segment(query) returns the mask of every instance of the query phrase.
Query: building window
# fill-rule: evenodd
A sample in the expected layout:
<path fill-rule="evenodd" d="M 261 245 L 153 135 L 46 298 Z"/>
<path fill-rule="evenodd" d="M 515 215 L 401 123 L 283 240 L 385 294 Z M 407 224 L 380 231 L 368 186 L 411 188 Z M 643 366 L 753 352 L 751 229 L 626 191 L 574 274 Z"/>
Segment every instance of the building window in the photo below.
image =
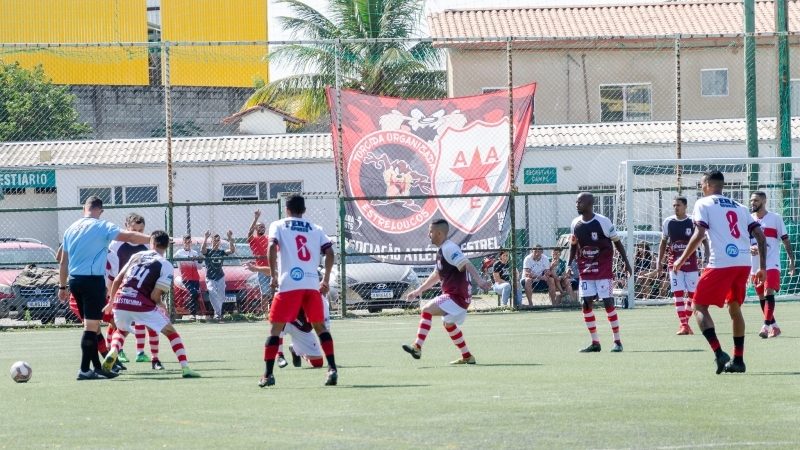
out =
<path fill-rule="evenodd" d="M 616 84 L 612 85 L 600 85 L 601 122 L 615 122 L 646 121 L 651 120 L 651 112 L 652 108 L 651 95 L 652 86 L 649 84 Z"/>
<path fill-rule="evenodd" d="M 297 193 L 302 192 L 302 183 L 298 181 L 294 182 L 279 182 L 269 183 L 269 198 L 274 199 L 279 199 L 282 193 L 295 192 Z"/>
<path fill-rule="evenodd" d="M 253 182 L 251 183 L 237 183 L 223 184 L 223 201 L 246 201 L 259 200 L 259 183 Z"/>
<path fill-rule="evenodd" d="M 22 188 L 18 187 L 16 188 L 3 188 L 3 191 L 2 191 L 4 195 L 24 195 L 26 192 L 26 188 L 22 187 Z"/>
<path fill-rule="evenodd" d="M 38 187 L 33 189 L 36 194 L 53 194 L 57 193 L 57 188 L 55 187 Z"/>
<path fill-rule="evenodd" d="M 703 69 L 701 72 L 701 95 L 705 97 L 709 97 L 728 96 L 729 91 L 728 86 L 728 69 Z"/>
<path fill-rule="evenodd" d="M 79 188 L 79 204 L 83 205 L 88 197 L 93 195 L 98 197 L 102 200 L 104 204 L 112 205 L 135 204 L 149 204 L 158 202 L 158 186 L 116 186 L 114 187 L 93 187 Z"/>
<path fill-rule="evenodd" d="M 612 223 L 614 223 L 615 213 L 616 191 L 616 185 L 590 185 L 588 186 L 579 186 L 578 190 L 582 192 L 591 192 L 594 197 L 594 211 L 609 218 Z"/>
<path fill-rule="evenodd" d="M 792 116 L 800 116 L 800 79 L 794 79 L 790 81 L 790 107 Z"/>

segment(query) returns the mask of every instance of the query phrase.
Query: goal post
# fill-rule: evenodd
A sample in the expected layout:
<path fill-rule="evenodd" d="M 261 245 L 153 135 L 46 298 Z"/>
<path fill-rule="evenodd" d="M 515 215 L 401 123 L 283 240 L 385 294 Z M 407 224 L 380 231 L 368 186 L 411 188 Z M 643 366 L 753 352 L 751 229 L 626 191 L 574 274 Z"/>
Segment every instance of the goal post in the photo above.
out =
<path fill-rule="evenodd" d="M 783 216 L 795 255 L 800 239 L 800 205 L 798 183 L 800 176 L 800 157 L 770 157 L 766 158 L 727 158 L 628 160 L 621 163 L 618 175 L 615 224 L 623 237 L 625 248 L 634 271 L 633 282 L 627 282 L 624 277 L 617 277 L 615 295 L 628 308 L 638 305 L 667 304 L 673 302 L 664 277 L 657 278 L 657 254 L 663 220 L 674 213 L 672 205 L 675 196 L 682 195 L 688 199 L 687 214 L 691 214 L 696 200 L 701 197 L 700 182 L 703 173 L 708 170 L 720 170 L 725 176 L 725 188 L 723 193 L 750 209 L 749 200 L 752 191 L 764 191 L 767 195 L 767 209 Z M 782 300 L 800 298 L 800 284 L 798 276 L 791 276 L 786 272 L 787 256 L 781 245 L 781 290 L 775 297 Z M 748 300 L 755 299 L 755 294 L 749 285 Z M 653 264 L 648 266 L 648 251 Z M 621 266 L 616 264 L 618 274 Z"/>

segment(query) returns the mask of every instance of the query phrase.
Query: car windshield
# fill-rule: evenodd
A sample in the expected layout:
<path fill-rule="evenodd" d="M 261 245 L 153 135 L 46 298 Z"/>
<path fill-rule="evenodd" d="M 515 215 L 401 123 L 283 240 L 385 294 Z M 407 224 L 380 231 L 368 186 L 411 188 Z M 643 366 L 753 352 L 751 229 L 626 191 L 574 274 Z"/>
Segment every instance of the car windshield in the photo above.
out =
<path fill-rule="evenodd" d="M 253 254 L 248 244 L 244 243 L 237 243 L 233 245 L 235 245 L 236 251 L 234 255 L 236 258 L 224 260 L 223 265 L 226 266 L 236 266 L 240 265 L 245 262 L 254 260 Z"/>
<path fill-rule="evenodd" d="M 23 249 L 4 249 L 0 250 L 0 265 L 7 267 L 8 266 L 22 266 L 29 263 L 52 264 L 56 264 L 55 254 L 50 248 L 25 248 Z"/>

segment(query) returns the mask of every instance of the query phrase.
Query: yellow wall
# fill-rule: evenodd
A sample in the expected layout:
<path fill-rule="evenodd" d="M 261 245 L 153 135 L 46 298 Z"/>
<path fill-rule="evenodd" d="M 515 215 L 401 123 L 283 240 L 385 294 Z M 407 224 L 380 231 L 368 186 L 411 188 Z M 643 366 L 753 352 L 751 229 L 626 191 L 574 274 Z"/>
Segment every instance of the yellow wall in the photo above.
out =
<path fill-rule="evenodd" d="M 162 40 L 179 42 L 198 41 L 267 41 L 267 0 L 162 0 Z M 268 64 L 264 59 L 267 53 L 266 45 L 254 46 L 205 46 L 199 47 L 179 46 L 170 48 L 170 81 L 172 85 L 193 86 L 213 86 L 252 87 L 257 78 L 268 80 Z"/>
<path fill-rule="evenodd" d="M 91 43 L 114 42 L 147 42 L 146 0 L 0 0 L 0 43 Z M 17 61 L 25 67 L 32 67 L 41 64 L 56 84 L 148 85 L 148 63 L 147 50 L 143 47 L 115 48 L 98 48 L 52 47 L 48 48 L 0 48 L 0 60 L 7 63 Z"/>

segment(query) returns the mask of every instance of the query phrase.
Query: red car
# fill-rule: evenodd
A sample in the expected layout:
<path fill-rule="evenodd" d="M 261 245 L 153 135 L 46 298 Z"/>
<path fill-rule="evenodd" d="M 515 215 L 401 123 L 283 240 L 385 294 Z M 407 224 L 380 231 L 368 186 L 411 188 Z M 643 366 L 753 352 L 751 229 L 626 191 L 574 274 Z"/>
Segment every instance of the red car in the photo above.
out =
<path fill-rule="evenodd" d="M 232 312 L 262 314 L 261 295 L 256 274 L 245 268 L 242 264 L 255 259 L 247 243 L 235 243 L 236 252 L 223 262 L 226 288 L 226 299 L 223 305 L 223 312 Z M 172 263 L 175 268 L 174 298 L 175 308 L 177 316 L 191 315 L 188 305 L 190 300 L 190 295 L 183 284 L 177 261 Z M 206 271 L 201 259 L 199 268 L 200 284 L 200 290 L 203 300 L 202 304 L 198 306 L 197 315 L 213 315 L 213 309 L 209 301 L 205 279 Z M 192 248 L 199 253 L 203 241 L 203 237 L 192 237 Z M 176 240 L 174 247 L 175 252 L 182 248 L 182 242 Z M 220 242 L 220 248 L 228 249 L 228 243 L 225 239 Z M 211 248 L 211 239 L 209 238 L 208 248 Z"/>

